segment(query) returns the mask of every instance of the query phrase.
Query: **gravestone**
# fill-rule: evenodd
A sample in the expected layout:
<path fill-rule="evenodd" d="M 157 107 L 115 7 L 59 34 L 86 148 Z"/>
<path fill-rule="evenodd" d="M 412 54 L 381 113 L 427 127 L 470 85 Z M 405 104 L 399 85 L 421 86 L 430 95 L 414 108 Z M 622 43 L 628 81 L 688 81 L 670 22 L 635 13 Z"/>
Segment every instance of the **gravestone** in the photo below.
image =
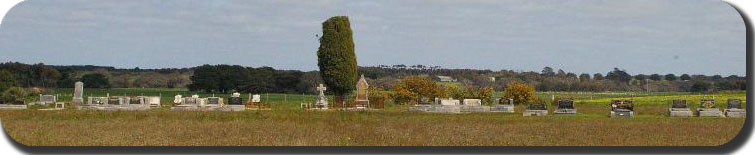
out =
<path fill-rule="evenodd" d="M 722 117 L 724 116 L 722 111 L 717 107 L 719 106 L 715 103 L 715 99 L 709 98 L 702 98 L 700 101 L 700 106 L 697 110 L 699 118 L 700 117 Z"/>
<path fill-rule="evenodd" d="M 147 96 L 146 99 L 146 101 L 149 106 L 154 108 L 161 107 L 161 97 L 159 96 Z"/>
<path fill-rule="evenodd" d="M 40 93 L 39 102 L 41 105 L 54 104 L 57 102 L 57 97 L 53 95 L 41 95 Z"/>
<path fill-rule="evenodd" d="M 479 99 L 464 99 L 463 101 L 464 105 L 460 107 L 460 112 L 488 112 L 490 111 L 490 107 L 488 106 L 482 106 L 481 100 Z"/>
<path fill-rule="evenodd" d="M 20 110 L 27 109 L 28 107 L 24 102 L 23 100 L 15 100 L 17 101 L 5 102 L 0 102 L 0 110 Z"/>
<path fill-rule="evenodd" d="M 259 94 L 256 94 L 252 96 L 251 102 L 254 103 L 259 103 L 261 102 L 261 98 Z"/>
<path fill-rule="evenodd" d="M 547 104 L 545 103 L 528 103 L 526 108 L 523 114 L 523 116 L 547 116 L 548 113 L 547 108 Z"/>
<path fill-rule="evenodd" d="M 198 95 L 193 95 L 189 97 L 184 97 L 181 95 L 178 95 L 174 96 L 174 103 L 177 103 L 170 109 L 174 110 L 200 110 L 200 105 L 201 107 L 203 103 L 201 97 L 200 99 Z"/>
<path fill-rule="evenodd" d="M 727 102 L 727 107 L 725 110 L 725 116 L 728 117 L 746 117 L 746 112 L 743 108 L 742 105 L 741 100 L 737 99 L 729 99 Z"/>
<path fill-rule="evenodd" d="M 456 100 L 452 98 L 447 98 L 449 99 L 440 99 L 440 105 L 445 106 L 458 106 L 460 105 L 460 101 L 458 100 Z"/>
<path fill-rule="evenodd" d="M 498 103 L 492 106 L 490 111 L 493 112 L 499 112 L 510 113 L 514 113 L 515 111 L 515 107 L 513 103 L 513 99 L 508 99 L 502 98 L 498 100 Z"/>
<path fill-rule="evenodd" d="M 555 115 L 576 115 L 577 111 L 574 106 L 574 101 L 570 99 L 563 99 L 557 101 L 556 109 L 554 112 Z"/>
<path fill-rule="evenodd" d="M 246 106 L 244 104 L 243 106 L 242 98 L 239 96 L 242 94 L 238 93 L 233 93 L 229 99 L 228 104 L 223 108 L 228 111 L 241 111 L 246 110 Z"/>
<path fill-rule="evenodd" d="M 671 101 L 670 109 L 669 107 L 670 116 L 673 117 L 688 117 L 693 116 L 693 115 L 692 111 L 688 108 L 687 100 L 681 99 L 675 99 Z"/>
<path fill-rule="evenodd" d="M 479 99 L 464 99 L 463 102 L 465 106 L 481 106 L 482 104 L 481 105 L 481 100 Z"/>
<path fill-rule="evenodd" d="M 192 106 L 198 106 L 199 102 L 200 104 L 199 98 L 189 97 L 185 98 L 183 98 L 182 102 L 183 101 L 181 105 Z"/>
<path fill-rule="evenodd" d="M 218 97 L 209 97 L 205 99 L 207 100 L 205 106 L 223 106 L 223 99 Z"/>
<path fill-rule="evenodd" d="M 328 109 L 328 103 L 327 98 L 324 93 L 327 89 L 323 84 L 321 84 L 316 88 L 318 92 L 319 91 L 318 99 L 316 103 L 314 108 L 319 109 Z"/>
<path fill-rule="evenodd" d="M 365 78 L 364 77 L 362 74 L 356 85 L 356 93 L 355 106 L 358 107 L 369 108 L 369 103 L 368 90 L 369 86 Z"/>
<path fill-rule="evenodd" d="M 73 95 L 72 102 L 74 105 L 82 105 L 84 102 L 83 95 L 83 91 L 84 83 L 82 82 L 75 82 L 74 91 Z"/>
<path fill-rule="evenodd" d="M 107 105 L 108 101 L 108 98 L 106 97 L 88 97 L 88 103 L 86 104 L 91 105 Z"/>
<path fill-rule="evenodd" d="M 129 104 L 132 105 L 138 105 L 145 104 L 146 102 L 146 98 L 143 96 L 136 96 L 138 97 L 130 98 Z"/>
<path fill-rule="evenodd" d="M 57 110 L 61 109 L 64 109 L 65 107 L 65 103 L 63 102 L 55 102 L 55 106 L 54 109 L 59 109 Z"/>
<path fill-rule="evenodd" d="M 611 103 L 611 117 L 616 118 L 632 118 L 634 113 L 633 110 L 633 102 L 632 100 L 628 100 L 624 99 L 626 100 L 613 100 Z"/>
<path fill-rule="evenodd" d="M 241 98 L 239 93 L 233 93 L 229 99 L 229 103 L 227 104 L 232 105 L 243 105 L 242 100 L 242 98 Z"/>
<path fill-rule="evenodd" d="M 183 104 L 184 101 L 182 95 L 175 95 L 174 98 L 173 103 L 177 105 Z"/>

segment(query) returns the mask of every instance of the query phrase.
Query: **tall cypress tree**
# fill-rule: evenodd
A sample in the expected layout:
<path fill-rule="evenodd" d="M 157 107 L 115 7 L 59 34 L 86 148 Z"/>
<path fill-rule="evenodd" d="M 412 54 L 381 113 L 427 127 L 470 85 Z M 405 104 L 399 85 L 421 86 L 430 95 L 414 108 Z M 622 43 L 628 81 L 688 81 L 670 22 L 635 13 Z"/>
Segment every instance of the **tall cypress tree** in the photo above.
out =
<path fill-rule="evenodd" d="M 320 41 L 320 46 L 318 50 L 318 65 L 320 70 L 320 74 L 324 82 L 335 95 L 337 104 L 343 103 L 345 95 L 354 90 L 357 79 L 357 65 L 351 28 L 349 20 L 347 16 L 337 16 L 329 19 L 322 23 L 323 34 L 319 41 Z"/>

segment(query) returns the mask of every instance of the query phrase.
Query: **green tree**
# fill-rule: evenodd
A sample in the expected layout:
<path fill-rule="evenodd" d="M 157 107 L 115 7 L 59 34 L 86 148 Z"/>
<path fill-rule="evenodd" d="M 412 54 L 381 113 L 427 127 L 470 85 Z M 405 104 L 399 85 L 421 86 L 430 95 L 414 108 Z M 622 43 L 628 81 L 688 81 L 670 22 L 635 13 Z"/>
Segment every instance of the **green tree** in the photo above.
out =
<path fill-rule="evenodd" d="M 347 16 L 337 16 L 329 19 L 322 23 L 323 34 L 320 40 L 320 45 L 317 52 L 318 58 L 318 63 L 320 74 L 324 82 L 335 95 L 336 99 L 336 103 L 343 103 L 345 95 L 354 90 L 357 79 L 357 65 L 356 56 L 354 50 L 354 44 L 349 20 Z"/>
<path fill-rule="evenodd" d="M 668 74 L 664 76 L 664 79 L 667 81 L 674 81 L 678 78 L 673 74 Z"/>
<path fill-rule="evenodd" d="M 603 80 L 604 78 L 604 76 L 603 75 L 599 73 L 595 73 L 593 76 L 593 79 L 596 80 Z"/>
<path fill-rule="evenodd" d="M 682 74 L 680 77 L 680 80 L 687 81 L 691 80 L 692 79 L 690 75 L 686 74 Z"/>
<path fill-rule="evenodd" d="M 649 80 L 650 79 L 654 81 L 660 81 L 662 78 L 662 76 L 658 74 L 653 74 L 649 76 Z"/>
<path fill-rule="evenodd" d="M 4 70 L 0 70 L 0 92 L 5 91 L 5 90 L 14 86 L 16 86 L 17 82 L 16 84 L 15 78 L 11 72 Z"/>
<path fill-rule="evenodd" d="M 712 87 L 710 83 L 702 81 L 695 81 L 691 86 L 689 90 L 691 92 L 707 92 Z"/>
<path fill-rule="evenodd" d="M 581 82 L 585 82 L 590 81 L 590 75 L 586 73 L 581 74 L 579 75 L 579 79 Z"/>
<path fill-rule="evenodd" d="M 110 88 L 110 83 L 108 79 L 105 75 L 98 73 L 92 73 L 90 74 L 82 75 L 81 80 L 85 85 L 85 87 L 90 88 Z"/>
<path fill-rule="evenodd" d="M 632 76 L 628 74 L 625 70 L 617 69 L 619 68 L 614 68 L 614 70 L 610 72 L 607 73 L 606 78 L 606 79 L 618 82 L 627 83 L 632 80 Z"/>

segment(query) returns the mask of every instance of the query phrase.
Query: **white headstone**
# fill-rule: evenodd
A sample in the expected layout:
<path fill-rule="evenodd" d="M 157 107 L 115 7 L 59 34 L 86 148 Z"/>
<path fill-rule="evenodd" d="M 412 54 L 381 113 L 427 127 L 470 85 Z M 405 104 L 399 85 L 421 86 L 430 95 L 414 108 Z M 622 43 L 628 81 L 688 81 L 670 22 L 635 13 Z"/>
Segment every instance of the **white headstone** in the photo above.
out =
<path fill-rule="evenodd" d="M 261 102 L 260 95 L 258 94 L 254 94 L 256 95 L 253 95 L 251 100 L 252 100 L 253 103 L 257 103 Z"/>
<path fill-rule="evenodd" d="M 460 105 L 460 101 L 459 100 L 455 100 L 450 98 L 448 99 L 441 99 L 440 101 L 441 105 Z"/>
<path fill-rule="evenodd" d="M 230 96 L 233 97 L 240 97 L 241 94 L 239 93 L 234 93 Z"/>
<path fill-rule="evenodd" d="M 469 106 L 481 106 L 481 100 L 479 99 L 464 99 L 463 101 L 464 105 Z"/>
<path fill-rule="evenodd" d="M 74 92 L 72 101 L 74 105 L 79 105 L 83 104 L 84 100 L 83 99 L 83 87 L 84 83 L 82 82 L 75 82 Z"/>
<path fill-rule="evenodd" d="M 179 104 L 183 102 L 183 98 L 182 95 L 176 95 L 174 98 L 174 103 Z"/>

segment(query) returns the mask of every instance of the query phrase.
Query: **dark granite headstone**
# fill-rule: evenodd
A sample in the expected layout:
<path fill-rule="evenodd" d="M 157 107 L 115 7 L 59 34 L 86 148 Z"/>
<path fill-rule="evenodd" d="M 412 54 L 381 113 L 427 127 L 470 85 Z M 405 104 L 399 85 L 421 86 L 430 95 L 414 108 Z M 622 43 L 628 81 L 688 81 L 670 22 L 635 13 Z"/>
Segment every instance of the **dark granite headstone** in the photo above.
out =
<path fill-rule="evenodd" d="M 557 109 L 574 109 L 574 107 L 573 100 L 559 100 L 557 104 Z"/>
<path fill-rule="evenodd" d="M 727 109 L 742 109 L 741 100 L 737 99 L 730 99 L 726 102 L 728 103 L 727 105 Z"/>
<path fill-rule="evenodd" d="M 679 99 L 676 99 L 672 100 L 672 103 L 671 108 L 688 108 L 687 104 L 687 100 Z"/>
<path fill-rule="evenodd" d="M 115 97 L 110 97 L 112 98 L 108 98 L 108 102 L 106 102 L 110 105 L 120 105 L 121 103 L 119 98 Z"/>
<path fill-rule="evenodd" d="M 242 98 L 238 97 L 233 97 L 229 98 L 229 105 L 242 105 Z"/>
<path fill-rule="evenodd" d="M 210 104 L 215 105 L 220 104 L 220 98 L 207 98 L 207 104 Z"/>
<path fill-rule="evenodd" d="M 528 103 L 527 108 L 527 110 L 547 110 L 547 105 L 544 103 Z"/>

